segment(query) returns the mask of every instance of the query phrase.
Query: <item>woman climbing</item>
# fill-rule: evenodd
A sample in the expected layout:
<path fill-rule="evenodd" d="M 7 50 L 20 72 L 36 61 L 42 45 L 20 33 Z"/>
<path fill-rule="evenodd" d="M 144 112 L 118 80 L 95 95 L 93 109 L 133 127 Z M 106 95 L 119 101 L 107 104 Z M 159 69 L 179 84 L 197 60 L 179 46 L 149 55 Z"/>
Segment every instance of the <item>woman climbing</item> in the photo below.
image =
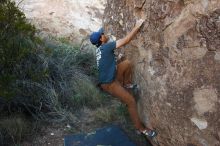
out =
<path fill-rule="evenodd" d="M 139 132 L 150 138 L 152 138 L 156 136 L 156 131 L 152 130 L 151 129 L 144 126 L 140 120 L 137 110 L 137 107 L 135 99 L 125 88 L 134 88 L 137 86 L 132 84 L 132 69 L 130 61 L 126 60 L 123 61 L 118 64 L 115 58 L 114 50 L 119 48 L 127 44 L 128 44 L 138 31 L 142 25 L 144 21 L 145 20 L 140 19 L 136 23 L 135 27 L 123 38 L 116 41 L 109 41 L 109 38 L 103 33 L 103 29 L 101 29 L 97 32 L 93 32 L 90 36 L 90 39 L 91 43 L 97 47 L 96 52 L 97 64 L 99 72 L 99 80 L 100 86 L 103 90 L 108 92 L 114 96 L 120 99 L 123 103 L 127 104 L 128 110 L 135 127 Z"/>

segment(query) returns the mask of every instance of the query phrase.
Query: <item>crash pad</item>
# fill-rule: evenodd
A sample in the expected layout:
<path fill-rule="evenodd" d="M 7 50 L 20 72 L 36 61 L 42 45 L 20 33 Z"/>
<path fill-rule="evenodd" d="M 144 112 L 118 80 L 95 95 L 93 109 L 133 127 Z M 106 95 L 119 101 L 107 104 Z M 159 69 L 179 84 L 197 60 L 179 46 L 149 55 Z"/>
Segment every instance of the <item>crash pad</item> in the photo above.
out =
<path fill-rule="evenodd" d="M 70 135 L 65 136 L 64 139 L 64 146 L 135 146 L 135 145 L 127 136 L 123 131 L 121 128 L 116 125 L 110 125 L 103 128 L 98 129 L 90 133 L 85 133 Z"/>

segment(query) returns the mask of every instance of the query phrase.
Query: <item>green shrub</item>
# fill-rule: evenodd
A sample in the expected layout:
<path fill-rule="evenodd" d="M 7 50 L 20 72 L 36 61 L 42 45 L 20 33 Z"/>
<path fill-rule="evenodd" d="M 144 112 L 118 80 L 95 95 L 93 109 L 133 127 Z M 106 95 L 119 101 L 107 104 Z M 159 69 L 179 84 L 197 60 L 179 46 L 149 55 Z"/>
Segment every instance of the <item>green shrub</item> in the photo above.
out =
<path fill-rule="evenodd" d="M 2 0 L 0 4 L 0 59 L 0 97 L 4 97 L 2 98 L 8 99 L 15 95 L 16 93 L 13 87 L 13 84 L 15 81 L 19 76 L 18 68 L 19 68 L 24 60 L 25 59 L 30 55 L 34 53 L 35 45 L 33 42 L 34 38 L 35 31 L 35 27 L 30 24 L 26 22 L 25 15 L 21 12 L 19 10 L 15 5 L 15 2 L 12 2 L 8 0 Z"/>
<path fill-rule="evenodd" d="M 75 109 L 85 106 L 93 108 L 98 107 L 100 107 L 105 101 L 107 99 L 104 94 L 99 91 L 94 84 L 89 80 L 84 79 L 86 78 L 76 78 L 73 83 L 73 89 L 75 93 L 70 99 L 71 103 Z"/>
<path fill-rule="evenodd" d="M 116 107 L 116 111 L 118 115 L 123 116 L 127 116 L 128 115 L 128 111 L 126 105 L 124 104 L 120 104 Z"/>
<path fill-rule="evenodd" d="M 79 50 L 79 46 L 70 44 L 64 39 L 59 40 L 47 38 L 43 40 L 35 36 L 35 28 L 27 22 L 25 16 L 15 5 L 15 3 L 9 0 L 5 0 L 0 3 L 0 83 L 0 106 L 2 110 L 18 111 L 16 110 L 27 112 L 30 114 L 36 119 L 47 121 L 59 122 L 64 120 L 68 117 L 69 109 L 76 109 L 83 106 L 96 107 L 101 105 L 102 100 L 106 97 L 97 90 L 92 81 L 97 74 L 94 55 L 90 52 L 83 52 Z"/>
<path fill-rule="evenodd" d="M 103 108 L 98 108 L 96 112 L 95 117 L 97 122 L 100 121 L 98 122 L 102 122 L 106 123 L 114 121 L 114 120 L 118 118 L 116 116 L 114 110 L 108 107 L 107 108 L 101 107 Z"/>
<path fill-rule="evenodd" d="M 15 144 L 13 145 L 20 144 L 26 136 L 30 134 L 32 130 L 31 125 L 31 123 L 22 116 L 14 116 L 16 117 L 11 117 L 5 118 L 1 120 L 0 121 L 0 144 L 5 146 Z"/>

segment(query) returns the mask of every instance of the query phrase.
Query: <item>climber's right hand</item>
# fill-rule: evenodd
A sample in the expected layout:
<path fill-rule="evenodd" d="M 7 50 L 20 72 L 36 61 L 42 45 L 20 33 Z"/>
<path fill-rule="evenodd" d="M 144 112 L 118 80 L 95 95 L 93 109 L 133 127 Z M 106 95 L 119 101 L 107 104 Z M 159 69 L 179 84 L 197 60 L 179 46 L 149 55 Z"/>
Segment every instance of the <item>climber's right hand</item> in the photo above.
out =
<path fill-rule="evenodd" d="M 134 26 L 138 27 L 141 27 L 143 23 L 145 20 L 144 19 L 140 19 L 136 21 L 136 25 Z"/>
<path fill-rule="evenodd" d="M 136 23 L 135 27 L 132 29 L 132 31 L 127 34 L 124 38 L 120 39 L 117 41 L 116 42 L 116 48 L 119 48 L 129 43 L 133 37 L 138 31 L 139 29 L 142 25 L 145 20 L 143 19 L 139 19 Z"/>

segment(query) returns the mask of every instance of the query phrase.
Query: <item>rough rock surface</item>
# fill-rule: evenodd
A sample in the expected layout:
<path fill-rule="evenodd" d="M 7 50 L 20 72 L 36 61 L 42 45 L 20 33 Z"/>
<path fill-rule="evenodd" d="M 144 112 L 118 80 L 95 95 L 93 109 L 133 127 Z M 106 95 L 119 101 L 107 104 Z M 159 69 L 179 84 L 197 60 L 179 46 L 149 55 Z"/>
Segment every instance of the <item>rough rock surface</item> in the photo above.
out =
<path fill-rule="evenodd" d="M 67 38 L 75 43 L 79 43 L 92 31 L 98 30 L 102 23 L 102 17 L 104 10 L 104 6 L 107 0 L 14 0 L 18 5 L 20 9 L 24 12 L 26 16 L 30 21 L 33 24 L 40 30 L 40 34 L 44 36 L 49 34 L 56 37 L 61 37 Z"/>
<path fill-rule="evenodd" d="M 220 0 L 124 0 L 108 0 L 104 18 L 105 30 L 118 38 L 125 36 L 131 30 L 135 23 L 136 19 L 142 18 L 146 18 L 146 21 L 137 35 L 126 47 L 121 49 L 120 52 L 125 53 L 126 57 L 134 62 L 134 82 L 140 83 L 140 98 L 138 102 L 140 114 L 144 123 L 157 129 L 159 134 L 157 140 L 160 146 L 220 146 Z"/>

